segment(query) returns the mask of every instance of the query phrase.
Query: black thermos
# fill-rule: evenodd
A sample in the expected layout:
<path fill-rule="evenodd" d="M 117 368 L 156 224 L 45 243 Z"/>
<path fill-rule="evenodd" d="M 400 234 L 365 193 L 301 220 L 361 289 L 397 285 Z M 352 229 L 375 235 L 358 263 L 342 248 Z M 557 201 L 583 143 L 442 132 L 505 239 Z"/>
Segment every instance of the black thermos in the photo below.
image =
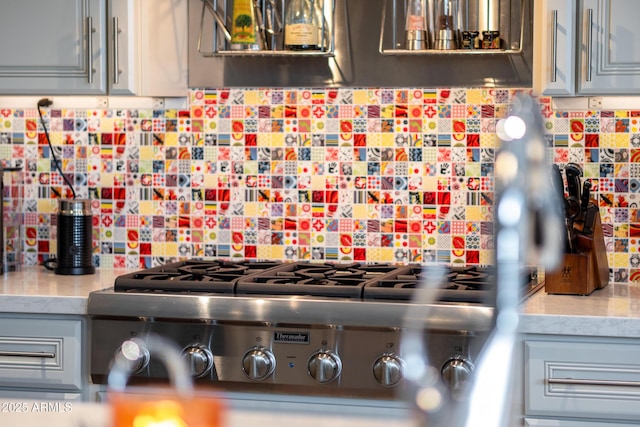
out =
<path fill-rule="evenodd" d="M 57 261 L 54 273 L 64 275 L 77 275 L 92 274 L 96 271 L 92 263 L 92 213 L 89 199 L 60 199 L 57 217 Z"/>

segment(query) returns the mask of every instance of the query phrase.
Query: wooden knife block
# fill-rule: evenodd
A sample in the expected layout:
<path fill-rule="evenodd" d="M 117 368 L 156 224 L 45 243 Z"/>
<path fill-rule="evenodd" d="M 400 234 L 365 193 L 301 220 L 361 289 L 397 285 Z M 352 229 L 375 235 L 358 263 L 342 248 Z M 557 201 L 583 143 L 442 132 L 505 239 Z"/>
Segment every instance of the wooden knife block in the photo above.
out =
<path fill-rule="evenodd" d="M 555 294 L 578 295 L 589 295 L 596 289 L 600 289 L 606 287 L 609 281 L 609 269 L 604 238 L 600 216 L 598 215 L 595 219 L 594 229 L 591 244 L 591 248 L 583 253 L 573 253 L 565 254 L 562 266 L 556 271 L 545 274 L 545 289 L 547 293 Z"/>

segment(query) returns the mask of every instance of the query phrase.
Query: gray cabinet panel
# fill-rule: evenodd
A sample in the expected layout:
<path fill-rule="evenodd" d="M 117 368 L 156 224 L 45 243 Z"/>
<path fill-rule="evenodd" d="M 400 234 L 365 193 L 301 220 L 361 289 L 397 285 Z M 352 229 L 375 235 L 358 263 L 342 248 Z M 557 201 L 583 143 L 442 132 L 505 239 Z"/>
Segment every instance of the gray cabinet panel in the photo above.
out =
<path fill-rule="evenodd" d="M 621 94 L 640 93 L 640 30 L 638 24 L 640 20 L 640 8 L 636 0 L 583 0 L 580 12 L 579 19 L 584 20 L 580 36 L 581 44 L 580 54 L 581 60 L 581 66 L 578 90 L 581 94 Z"/>
<path fill-rule="evenodd" d="M 563 418 L 586 418 L 608 420 L 628 420 L 634 422 L 640 418 L 640 347 L 636 342 L 626 341 L 610 341 L 593 339 L 589 342 L 578 342 L 567 337 L 563 340 L 525 341 L 525 416 Z"/>
<path fill-rule="evenodd" d="M 3 42 L 3 48 L 0 57 L 0 94 L 106 94 L 106 71 L 104 66 L 106 6 L 104 0 L 52 0 L 43 2 L 38 0 L 22 0 L 3 3 L 0 15 L 0 38 Z"/>
<path fill-rule="evenodd" d="M 38 389 L 79 392 L 83 387 L 82 334 L 82 320 L 44 318 L 40 319 L 17 317 L 0 317 L 0 387 L 4 389 L 11 388 L 18 389 Z"/>
<path fill-rule="evenodd" d="M 0 95 L 106 95 L 187 96 L 187 0 L 21 0 L 5 3 L 0 10 Z"/>
<path fill-rule="evenodd" d="M 555 96 L 594 95 L 627 95 L 640 94 L 640 25 L 640 10 L 637 0 L 543 0 L 538 10 L 536 26 L 539 43 L 539 58 L 536 64 L 537 81 L 542 94 Z"/>
<path fill-rule="evenodd" d="M 5 3 L 2 8 L 3 12 L 0 16 L 0 23 L 3 35 L 3 54 L 0 58 L 0 63 L 3 67 L 3 74 L 18 75 L 25 72 L 42 74 L 53 73 L 66 67 L 86 74 L 84 57 L 82 57 L 85 19 L 87 15 L 82 5 L 75 1 L 71 2 L 59 0 L 48 2 L 42 2 L 35 0 L 25 0 L 25 1 Z M 64 40 L 68 44 L 61 44 Z"/>
<path fill-rule="evenodd" d="M 109 0 L 109 16 L 107 24 L 108 44 L 107 72 L 109 91 L 110 95 L 135 95 L 138 89 L 137 84 L 137 61 L 140 54 L 138 50 L 139 43 L 135 36 L 137 22 L 135 18 L 139 17 L 138 0 Z"/>
<path fill-rule="evenodd" d="M 551 0 L 543 0 L 541 15 L 537 18 L 541 20 L 540 27 L 543 34 L 540 48 L 543 52 L 539 66 L 542 77 L 543 95 L 575 95 L 575 83 L 576 31 L 575 18 L 576 8 L 574 0 L 555 1 Z"/>

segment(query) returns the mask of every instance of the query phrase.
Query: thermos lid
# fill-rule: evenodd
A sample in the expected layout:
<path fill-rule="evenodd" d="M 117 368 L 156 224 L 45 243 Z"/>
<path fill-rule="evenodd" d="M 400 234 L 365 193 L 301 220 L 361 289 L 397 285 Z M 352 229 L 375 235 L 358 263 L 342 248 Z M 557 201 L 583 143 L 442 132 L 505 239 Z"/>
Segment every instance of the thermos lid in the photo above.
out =
<path fill-rule="evenodd" d="M 89 199 L 59 199 L 59 208 L 58 213 L 62 215 L 71 216 L 86 216 L 92 214 L 91 208 L 91 204 Z"/>

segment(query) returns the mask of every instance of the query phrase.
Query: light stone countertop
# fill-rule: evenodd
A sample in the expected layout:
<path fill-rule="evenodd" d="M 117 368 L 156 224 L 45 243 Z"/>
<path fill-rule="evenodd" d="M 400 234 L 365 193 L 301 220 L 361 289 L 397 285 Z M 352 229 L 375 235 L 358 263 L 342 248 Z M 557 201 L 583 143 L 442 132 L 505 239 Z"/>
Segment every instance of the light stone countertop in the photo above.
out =
<path fill-rule="evenodd" d="M 66 275 L 59 275 L 40 266 L 35 267 L 22 267 L 20 271 L 6 272 L 0 276 L 0 313 L 55 314 L 81 315 L 86 314 L 88 294 L 92 291 L 112 287 L 116 276 L 126 273 L 126 270 L 103 269 L 96 269 L 96 274 L 70 276 Z"/>
<path fill-rule="evenodd" d="M 640 285 L 632 283 L 612 283 L 602 289 L 597 290 L 586 296 L 560 295 L 547 294 L 543 289 L 532 296 L 523 304 L 520 319 L 520 332 L 525 333 L 554 334 L 567 335 L 640 338 Z"/>
<path fill-rule="evenodd" d="M 524 333 L 558 334 L 640 338 L 640 284 L 614 283 L 587 296 L 549 295 L 542 288 L 521 305 L 520 331 Z M 86 311 L 88 294 L 92 291 L 112 287 L 117 276 L 132 271 L 113 269 L 97 269 L 95 274 L 75 276 L 57 275 L 53 272 L 39 267 L 23 267 L 20 271 L 4 273 L 0 278 L 0 313 L 51 314 L 84 315 Z"/>

